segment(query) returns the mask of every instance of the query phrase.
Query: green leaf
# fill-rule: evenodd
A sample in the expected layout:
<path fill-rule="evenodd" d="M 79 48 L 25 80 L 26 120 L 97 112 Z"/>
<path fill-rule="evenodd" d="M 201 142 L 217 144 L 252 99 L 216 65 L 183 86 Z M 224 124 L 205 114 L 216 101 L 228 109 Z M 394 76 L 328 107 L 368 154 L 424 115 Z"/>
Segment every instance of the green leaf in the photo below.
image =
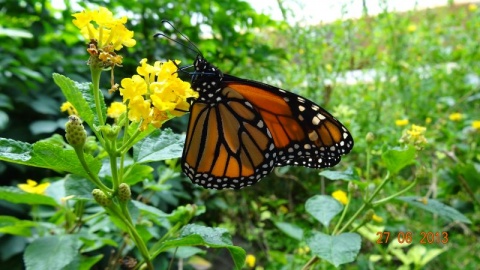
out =
<path fill-rule="evenodd" d="M 333 218 L 335 216 L 342 211 L 343 207 L 337 200 L 330 196 L 324 195 L 316 195 L 307 200 L 305 205 L 306 211 L 309 213 L 319 221 L 326 227 L 328 227 L 330 222 Z"/>
<path fill-rule="evenodd" d="M 93 88 L 91 83 L 79 83 L 72 80 L 60 74 L 54 73 L 53 78 L 55 82 L 61 89 L 67 100 L 74 106 L 82 120 L 84 121 L 91 127 L 102 125 L 99 121 L 96 109 L 95 110 L 96 106 L 93 93 Z M 106 116 L 106 106 L 104 100 L 103 93 L 99 90 L 100 100 L 100 105 L 103 118 L 104 120 Z"/>
<path fill-rule="evenodd" d="M 75 175 L 67 175 L 64 184 L 65 192 L 67 196 L 71 195 L 75 195 L 75 199 L 93 200 L 92 194 L 92 190 L 96 188 L 96 187 L 92 182 L 87 179 L 86 178 Z"/>
<path fill-rule="evenodd" d="M 320 232 L 311 232 L 306 238 L 306 242 L 313 254 L 331 263 L 336 267 L 342 264 L 345 264 L 354 261 L 360 251 L 361 245 L 361 237 L 355 233 L 345 233 L 334 236 L 327 235 Z"/>
<path fill-rule="evenodd" d="M 294 224 L 285 222 L 274 222 L 275 226 L 278 228 L 287 235 L 299 241 L 300 241 L 303 239 L 303 235 L 304 233 L 302 229 Z"/>
<path fill-rule="evenodd" d="M 146 138 L 138 143 L 134 147 L 134 160 L 140 163 L 150 162 L 170 159 L 182 157 L 183 148 L 185 137 L 184 135 L 175 134 L 169 129 L 165 129 L 162 131 L 158 129 L 153 132 Z"/>
<path fill-rule="evenodd" d="M 72 235 L 57 235 L 53 236 L 49 236 L 37 239 L 30 244 L 26 249 L 24 255 L 24 261 L 27 270 L 31 269 L 34 270 L 53 270 L 62 269 L 74 261 L 78 253 L 81 243 L 78 239 L 78 236 Z"/>
<path fill-rule="evenodd" d="M 27 193 L 15 187 L 5 186 L 0 186 L 0 198 L 3 200 L 18 204 L 23 203 L 21 204 L 36 205 L 44 205 L 57 206 L 56 202 L 53 198 L 39 194 Z"/>
<path fill-rule="evenodd" d="M 184 226 L 179 237 L 175 239 L 163 242 L 155 252 L 158 253 L 169 249 L 173 247 L 188 246 L 195 246 L 200 245 L 207 246 L 211 248 L 227 248 L 231 254 L 235 265 L 235 269 L 241 269 L 244 264 L 246 256 L 245 250 L 232 244 L 231 237 L 227 230 L 222 228 L 213 228 L 192 224 Z"/>
<path fill-rule="evenodd" d="M 344 171 L 339 171 L 325 170 L 319 173 L 320 176 L 323 176 L 331 180 L 347 180 L 345 181 L 359 180 L 359 176 L 352 168 L 348 168 Z"/>
<path fill-rule="evenodd" d="M 36 167 L 46 168 L 58 171 L 65 171 L 83 176 L 87 178 L 89 176 L 81 165 L 75 152 L 73 149 L 67 149 L 56 143 L 47 140 L 39 141 L 32 145 L 27 143 L 16 141 L 10 139 L 0 138 L 0 160 Z M 101 166 L 101 162 L 90 155 L 85 154 L 85 157 L 87 165 L 93 173 L 98 173 Z"/>
<path fill-rule="evenodd" d="M 32 232 L 31 228 L 37 226 L 37 223 L 29 220 L 21 220 L 11 216 L 0 216 L 0 233 L 5 234 L 17 235 L 27 237 L 31 236 L 31 232 Z"/>
<path fill-rule="evenodd" d="M 395 199 L 397 199 L 435 214 L 452 221 L 459 221 L 464 223 L 471 224 L 471 221 L 465 216 L 461 213 L 455 209 L 438 201 L 434 199 L 424 199 L 423 197 L 411 196 L 407 196 L 403 197 L 399 197 Z"/>
<path fill-rule="evenodd" d="M 124 177 L 123 181 L 131 186 L 136 184 L 137 183 L 147 179 L 152 179 L 152 175 L 153 169 L 151 166 L 135 163 L 130 166 L 126 167 L 126 172 L 127 172 L 124 176 Z"/>
<path fill-rule="evenodd" d="M 385 163 L 388 170 L 393 174 L 398 173 L 402 169 L 407 166 L 414 163 L 415 161 L 416 150 L 413 146 L 409 146 L 403 149 L 401 148 L 395 148 L 386 150 L 382 155 L 382 159 Z"/>
<path fill-rule="evenodd" d="M 156 224 L 168 229 L 171 228 L 170 222 L 169 222 L 168 218 L 170 215 L 165 213 L 159 209 L 145 204 L 139 201 L 135 200 L 131 200 L 132 204 L 141 211 L 140 212 L 140 213 Z"/>
<path fill-rule="evenodd" d="M 3 111 L 0 110 L 0 131 L 4 130 L 7 126 L 9 122 L 9 118 L 8 114 L 7 114 Z"/>

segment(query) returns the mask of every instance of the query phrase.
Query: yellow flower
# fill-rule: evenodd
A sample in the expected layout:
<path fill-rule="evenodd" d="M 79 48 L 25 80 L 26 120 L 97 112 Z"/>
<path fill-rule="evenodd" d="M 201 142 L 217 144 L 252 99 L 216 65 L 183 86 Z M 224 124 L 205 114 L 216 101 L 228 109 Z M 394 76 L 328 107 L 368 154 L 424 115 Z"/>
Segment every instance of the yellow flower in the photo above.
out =
<path fill-rule="evenodd" d="M 408 119 L 398 119 L 400 120 L 395 120 L 395 125 L 400 127 L 408 125 L 409 121 Z"/>
<path fill-rule="evenodd" d="M 158 128 L 162 125 L 163 122 L 174 116 L 180 116 L 189 111 L 189 104 L 186 99 L 193 98 L 198 98 L 198 93 L 191 89 L 190 84 L 179 79 L 177 72 L 179 61 L 170 61 L 163 63 L 156 61 L 153 66 L 148 64 L 146 59 L 141 59 L 140 66 L 136 68 L 139 75 L 135 75 L 131 78 L 126 78 L 121 81 L 122 86 L 119 93 L 123 96 L 123 102 L 128 105 L 128 116 L 130 121 L 138 122 L 142 121 L 140 129 L 145 129 L 150 124 Z"/>
<path fill-rule="evenodd" d="M 284 214 L 288 213 L 289 211 L 289 210 L 286 206 L 282 205 L 279 207 L 279 211 Z"/>
<path fill-rule="evenodd" d="M 416 125 L 412 124 L 411 128 L 408 130 L 404 131 L 402 136 L 400 140 L 401 143 L 405 143 L 414 145 L 418 150 L 421 150 L 427 142 L 426 138 L 425 137 L 426 127 Z"/>
<path fill-rule="evenodd" d="M 348 201 L 347 195 L 344 191 L 340 190 L 339 190 L 332 192 L 332 197 L 334 198 L 341 203 L 345 205 L 349 202 Z"/>
<path fill-rule="evenodd" d="M 20 184 L 16 185 L 22 190 L 28 193 L 40 194 L 44 194 L 50 183 L 46 182 L 41 184 L 39 184 L 35 181 L 30 179 L 27 179 L 27 184 Z"/>
<path fill-rule="evenodd" d="M 472 128 L 476 130 L 480 130 L 480 120 L 476 120 L 472 122 Z"/>
<path fill-rule="evenodd" d="M 68 115 L 78 115 L 78 113 L 77 111 L 70 102 L 67 101 L 63 103 L 60 108 L 62 113 L 63 112 L 67 111 Z"/>
<path fill-rule="evenodd" d="M 126 107 L 123 103 L 119 102 L 112 102 L 110 106 L 107 111 L 107 115 L 111 118 L 118 118 L 126 111 Z"/>
<path fill-rule="evenodd" d="M 411 33 L 416 31 L 417 30 L 417 26 L 413 24 L 412 24 L 407 27 L 407 31 Z"/>
<path fill-rule="evenodd" d="M 327 64 L 326 63 L 325 68 L 328 72 L 330 72 L 334 69 L 333 68 L 331 64 Z"/>
<path fill-rule="evenodd" d="M 428 124 L 430 124 L 432 122 L 432 118 L 428 117 L 425 119 L 425 123 Z"/>
<path fill-rule="evenodd" d="M 97 65 L 102 68 L 120 66 L 123 60 L 122 56 L 116 54 L 115 51 L 122 50 L 123 46 L 132 47 L 137 43 L 133 38 L 134 32 L 128 30 L 125 26 L 127 19 L 125 16 L 119 19 L 114 18 L 113 13 L 106 8 L 101 7 L 97 10 L 87 10 L 71 15 L 76 18 L 73 21 L 74 25 L 79 28 L 81 33 L 85 39 L 89 42 L 87 50 L 91 56 L 89 63 L 91 65 Z"/>
<path fill-rule="evenodd" d="M 245 260 L 246 265 L 250 268 L 253 268 L 255 266 L 256 262 L 256 257 L 254 255 L 250 254 L 249 253 L 246 257 L 246 262 Z"/>
<path fill-rule="evenodd" d="M 133 38 L 133 31 L 129 31 L 125 26 L 127 20 L 126 16 L 119 19 L 115 19 L 111 11 L 101 6 L 98 10 L 85 10 L 79 13 L 71 15 L 76 18 L 73 21 L 74 25 L 78 27 L 86 40 L 90 41 L 95 39 L 98 48 L 103 48 L 110 46 L 115 50 L 120 50 L 123 46 L 132 47 L 137 43 Z"/>
<path fill-rule="evenodd" d="M 478 8 L 478 6 L 472 3 L 473 4 L 469 4 L 468 6 L 468 10 L 472 12 L 476 11 Z"/>
<path fill-rule="evenodd" d="M 310 248 L 307 246 L 303 246 L 305 247 L 301 247 L 297 249 L 297 253 L 300 255 L 304 255 L 310 252 Z"/>
<path fill-rule="evenodd" d="M 372 221 L 373 219 L 374 221 L 379 223 L 383 222 L 383 218 L 379 216 L 378 217 L 375 213 L 372 217 Z"/>
<path fill-rule="evenodd" d="M 449 119 L 452 121 L 461 121 L 459 120 L 463 119 L 463 114 L 459 113 L 453 113 L 449 115 Z"/>

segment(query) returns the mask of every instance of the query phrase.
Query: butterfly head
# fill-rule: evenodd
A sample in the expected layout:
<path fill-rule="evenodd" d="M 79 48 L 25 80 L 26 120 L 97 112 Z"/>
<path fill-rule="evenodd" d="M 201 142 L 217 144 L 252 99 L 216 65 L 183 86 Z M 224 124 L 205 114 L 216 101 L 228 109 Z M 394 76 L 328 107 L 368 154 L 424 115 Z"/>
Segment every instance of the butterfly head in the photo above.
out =
<path fill-rule="evenodd" d="M 207 92 L 211 93 L 217 90 L 220 90 L 221 82 L 223 79 L 223 73 L 215 66 L 211 64 L 202 56 L 198 55 L 193 65 L 194 70 L 191 74 L 191 78 L 192 88 L 196 91 L 201 92 Z"/>

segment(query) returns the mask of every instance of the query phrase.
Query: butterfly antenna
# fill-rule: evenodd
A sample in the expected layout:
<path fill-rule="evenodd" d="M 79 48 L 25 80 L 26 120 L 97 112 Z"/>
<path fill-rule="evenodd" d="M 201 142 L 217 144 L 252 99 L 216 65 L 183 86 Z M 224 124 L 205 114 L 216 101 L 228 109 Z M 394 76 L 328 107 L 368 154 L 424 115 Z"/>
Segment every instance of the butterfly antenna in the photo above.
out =
<path fill-rule="evenodd" d="M 162 20 L 163 25 L 164 24 L 168 24 L 171 27 L 186 41 L 187 41 L 187 44 L 183 44 L 184 47 L 188 48 L 193 51 L 194 51 L 201 56 L 203 56 L 201 52 L 195 44 L 184 34 L 175 27 L 170 21 L 166 20 Z M 177 44 L 182 44 L 179 42 L 177 42 Z"/>
<path fill-rule="evenodd" d="M 159 32 L 154 35 L 154 37 L 162 37 L 179 45 L 197 54 L 199 54 L 199 51 L 196 50 L 196 46 L 195 48 L 193 48 L 187 44 L 184 43 L 174 39 L 170 37 L 163 33 Z"/>

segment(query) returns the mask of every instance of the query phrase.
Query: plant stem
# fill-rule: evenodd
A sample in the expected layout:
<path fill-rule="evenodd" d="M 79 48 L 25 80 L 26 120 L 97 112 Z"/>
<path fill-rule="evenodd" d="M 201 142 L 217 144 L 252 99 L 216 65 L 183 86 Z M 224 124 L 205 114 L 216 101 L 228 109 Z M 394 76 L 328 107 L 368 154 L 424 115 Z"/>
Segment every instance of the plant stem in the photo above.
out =
<path fill-rule="evenodd" d="M 105 123 L 104 121 L 102 112 L 100 104 L 100 90 L 99 86 L 102 69 L 93 64 L 94 65 L 90 65 L 92 80 L 93 91 L 96 110 L 97 115 L 99 120 L 99 124 L 102 125 Z"/>
<path fill-rule="evenodd" d="M 348 228 L 355 220 L 358 216 L 367 206 L 371 206 L 371 202 L 373 199 L 381 190 L 390 179 L 390 173 L 388 172 L 385 178 L 375 190 L 373 193 L 363 204 L 355 213 L 350 219 L 338 232 L 338 234 L 340 234 Z"/>
<path fill-rule="evenodd" d="M 74 148 L 78 158 L 82 166 L 89 176 L 91 181 L 99 188 L 104 192 L 107 193 L 111 193 L 112 191 L 113 190 L 109 188 L 103 184 L 97 176 L 98 175 L 93 174 L 93 173 L 90 169 L 85 160 L 83 149 L 79 148 Z"/>

